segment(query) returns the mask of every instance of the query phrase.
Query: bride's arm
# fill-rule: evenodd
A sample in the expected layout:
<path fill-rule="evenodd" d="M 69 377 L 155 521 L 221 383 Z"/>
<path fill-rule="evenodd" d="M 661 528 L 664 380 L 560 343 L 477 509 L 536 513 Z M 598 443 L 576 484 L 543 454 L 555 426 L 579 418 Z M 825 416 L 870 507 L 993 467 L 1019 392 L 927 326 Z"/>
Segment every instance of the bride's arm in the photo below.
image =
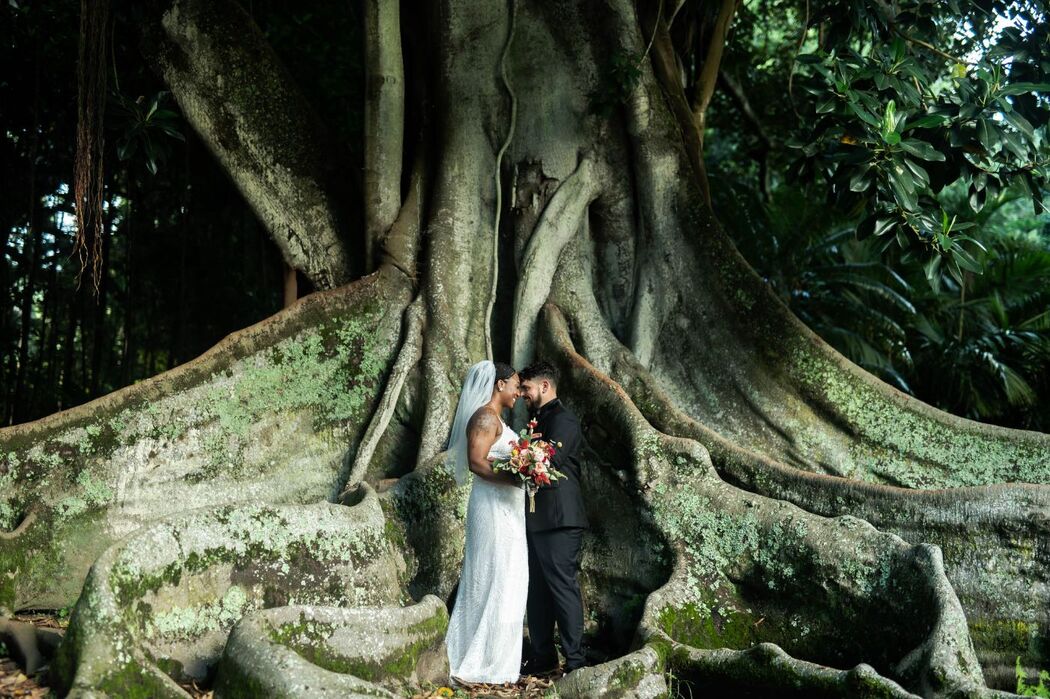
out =
<path fill-rule="evenodd" d="M 516 486 L 518 479 L 511 473 L 504 471 L 494 471 L 487 455 L 503 431 L 502 425 L 498 417 L 490 410 L 483 408 L 472 416 L 467 426 L 468 448 L 468 465 L 472 473 L 490 482 Z"/>

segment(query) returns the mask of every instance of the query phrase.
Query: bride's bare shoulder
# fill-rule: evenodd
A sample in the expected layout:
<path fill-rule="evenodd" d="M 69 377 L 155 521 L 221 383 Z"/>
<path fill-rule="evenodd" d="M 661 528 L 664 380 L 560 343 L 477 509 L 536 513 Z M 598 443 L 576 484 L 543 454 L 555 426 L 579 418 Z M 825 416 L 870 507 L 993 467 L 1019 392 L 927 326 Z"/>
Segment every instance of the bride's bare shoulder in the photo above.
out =
<path fill-rule="evenodd" d="M 468 437 L 490 435 L 502 431 L 502 425 L 498 414 L 490 406 L 482 406 L 473 414 L 468 423 L 467 428 Z"/>

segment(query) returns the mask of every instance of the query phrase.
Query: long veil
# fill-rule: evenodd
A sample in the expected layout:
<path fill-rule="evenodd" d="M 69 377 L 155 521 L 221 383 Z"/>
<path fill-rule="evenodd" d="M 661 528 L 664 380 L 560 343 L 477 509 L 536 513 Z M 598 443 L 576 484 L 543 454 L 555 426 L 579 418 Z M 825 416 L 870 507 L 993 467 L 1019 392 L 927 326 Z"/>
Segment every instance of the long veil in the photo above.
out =
<path fill-rule="evenodd" d="M 490 400 L 495 382 L 495 364 L 489 360 L 483 360 L 470 367 L 465 378 L 453 422 L 447 448 L 449 452 L 449 462 L 453 464 L 457 485 L 466 485 L 470 476 L 467 448 L 468 444 L 466 428 L 470 419 L 476 411 Z"/>

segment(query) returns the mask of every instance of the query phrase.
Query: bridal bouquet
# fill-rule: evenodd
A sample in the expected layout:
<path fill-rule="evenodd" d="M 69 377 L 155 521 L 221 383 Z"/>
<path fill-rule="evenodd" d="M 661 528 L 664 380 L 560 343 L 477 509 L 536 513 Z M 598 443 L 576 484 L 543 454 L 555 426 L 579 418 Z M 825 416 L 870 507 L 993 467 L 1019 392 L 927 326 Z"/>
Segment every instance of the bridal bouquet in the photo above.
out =
<path fill-rule="evenodd" d="M 510 460 L 493 463 L 492 469 L 515 473 L 522 481 L 529 495 L 530 501 L 529 512 L 535 512 L 534 496 L 541 485 L 549 485 L 551 481 L 565 477 L 551 465 L 551 458 L 556 453 L 554 445 L 538 438 L 542 435 L 533 431 L 537 424 L 536 420 L 531 420 L 524 429 L 520 431 L 518 440 L 510 440 L 511 450 Z M 559 442 L 555 443 L 559 449 L 563 445 Z"/>

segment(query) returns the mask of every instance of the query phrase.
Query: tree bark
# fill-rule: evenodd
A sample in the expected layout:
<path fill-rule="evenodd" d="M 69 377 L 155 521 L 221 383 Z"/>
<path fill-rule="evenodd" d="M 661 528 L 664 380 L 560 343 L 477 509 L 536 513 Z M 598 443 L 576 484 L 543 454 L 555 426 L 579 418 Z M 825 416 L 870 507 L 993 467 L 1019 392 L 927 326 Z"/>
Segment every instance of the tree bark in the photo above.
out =
<path fill-rule="evenodd" d="M 326 131 L 249 16 L 232 1 L 177 0 L 157 8 L 146 29 L 144 49 L 172 91 L 187 119 L 230 175 L 291 266 L 303 272 L 318 289 L 332 288 L 348 281 L 362 266 L 363 237 L 353 229 L 345 208 L 348 188 L 345 175 L 333 157 Z"/>
<path fill-rule="evenodd" d="M 691 107 L 696 122 L 702 149 L 706 127 L 706 114 L 713 97 L 721 67 L 721 62 L 727 41 L 730 25 L 739 5 L 739 0 L 721 0 L 718 12 L 711 33 L 705 57 L 695 84 L 693 101 Z"/>
<path fill-rule="evenodd" d="M 371 271 L 376 263 L 377 249 L 396 219 L 401 206 L 401 182 L 404 130 L 405 89 L 399 0 L 365 0 L 365 59 L 366 71 L 364 180 L 366 235 L 366 269 Z"/>
<path fill-rule="evenodd" d="M 284 266 L 283 289 L 283 307 L 286 308 L 294 304 L 298 297 L 296 278 L 296 270 L 286 265 Z"/>

